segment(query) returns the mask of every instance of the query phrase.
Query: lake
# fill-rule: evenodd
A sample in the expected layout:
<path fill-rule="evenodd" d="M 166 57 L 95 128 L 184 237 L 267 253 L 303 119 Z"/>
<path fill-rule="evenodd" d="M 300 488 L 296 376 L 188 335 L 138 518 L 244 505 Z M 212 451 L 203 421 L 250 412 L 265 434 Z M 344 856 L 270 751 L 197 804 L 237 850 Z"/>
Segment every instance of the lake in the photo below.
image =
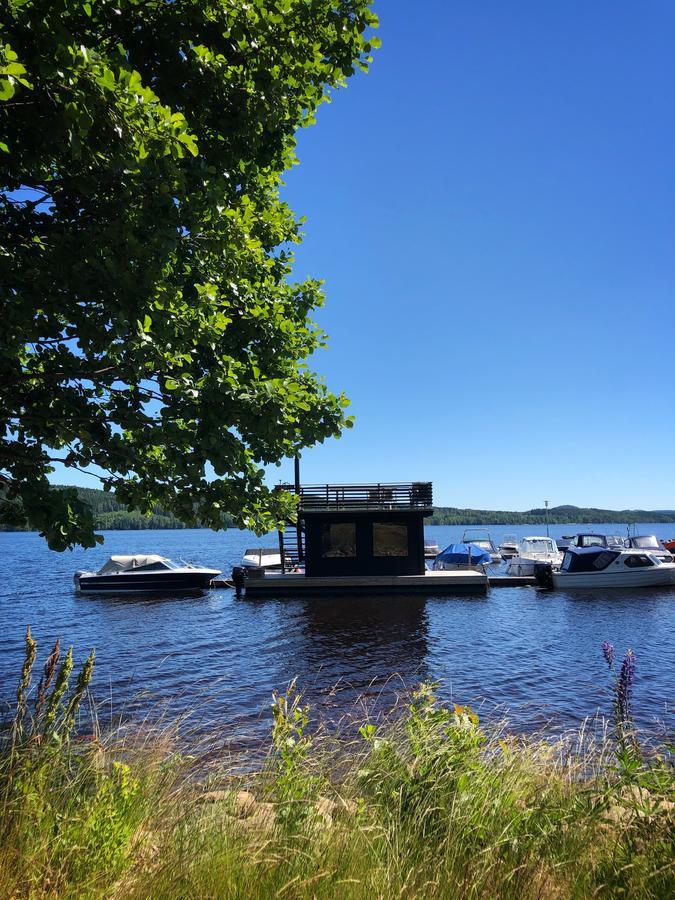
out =
<path fill-rule="evenodd" d="M 97 569 L 113 553 L 157 553 L 217 567 L 228 575 L 247 546 L 274 545 L 273 535 L 261 540 L 243 531 L 107 531 L 102 548 L 53 554 L 35 533 L 0 533 L 0 552 L 7 568 L 0 589 L 0 698 L 5 708 L 12 702 L 22 661 L 25 627 L 29 622 L 39 645 L 41 666 L 55 637 L 74 646 L 76 660 L 82 660 L 93 646 L 97 654 L 93 690 L 103 724 L 120 716 L 154 715 L 160 708 L 172 715 L 195 709 L 194 717 L 249 737 L 259 735 L 268 727 L 267 713 L 272 690 L 283 689 L 295 676 L 315 715 L 333 722 L 363 703 L 388 707 L 401 692 L 423 679 L 439 680 L 443 697 L 472 705 L 486 719 L 508 714 L 512 728 L 525 731 L 547 727 L 554 733 L 579 724 L 586 716 L 610 712 L 609 682 L 600 644 L 611 640 L 619 656 L 630 646 L 638 657 L 634 704 L 640 727 L 657 731 L 674 726 L 673 707 L 675 695 L 675 589 L 563 593 L 544 593 L 531 588 L 492 588 L 486 597 L 332 597 L 237 600 L 231 590 L 212 590 L 200 597 L 131 599 L 76 595 L 71 576 L 77 569 Z M 615 533 L 625 530 L 615 525 L 550 526 L 554 538 L 583 529 Z M 427 527 L 441 548 L 461 537 L 462 527 Z M 489 528 L 497 543 L 505 533 L 542 533 L 542 526 L 496 526 Z M 675 530 L 675 525 L 644 525 L 638 530 L 668 538 Z"/>

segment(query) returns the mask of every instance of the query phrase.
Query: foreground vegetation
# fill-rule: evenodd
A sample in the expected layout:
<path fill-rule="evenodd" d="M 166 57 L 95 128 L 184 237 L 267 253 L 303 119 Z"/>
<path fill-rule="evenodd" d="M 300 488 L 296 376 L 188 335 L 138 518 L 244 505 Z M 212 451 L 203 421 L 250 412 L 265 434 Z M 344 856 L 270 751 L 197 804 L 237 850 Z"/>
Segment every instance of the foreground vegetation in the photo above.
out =
<path fill-rule="evenodd" d="M 338 737 L 310 727 L 309 712 L 294 687 L 273 698 L 270 748 L 263 760 L 220 754 L 218 761 L 180 754 L 176 735 L 164 728 L 74 739 L 75 715 L 91 678 L 93 656 L 88 659 L 71 689 L 72 652 L 61 663 L 59 646 L 52 649 L 36 691 L 28 697 L 37 648 L 29 632 L 14 718 L 4 743 L 0 772 L 0 895 L 10 897 L 340 897 L 670 897 L 675 889 L 673 771 L 665 751 L 645 755 L 630 730 L 630 690 L 635 671 L 631 654 L 615 674 L 614 733 L 599 740 L 587 732 L 559 742 L 511 737 L 502 729 L 484 729 L 470 708 L 442 706 L 430 685 L 423 685 L 394 717 L 347 728 Z M 613 650 L 606 644 L 602 651 L 613 667 Z"/>

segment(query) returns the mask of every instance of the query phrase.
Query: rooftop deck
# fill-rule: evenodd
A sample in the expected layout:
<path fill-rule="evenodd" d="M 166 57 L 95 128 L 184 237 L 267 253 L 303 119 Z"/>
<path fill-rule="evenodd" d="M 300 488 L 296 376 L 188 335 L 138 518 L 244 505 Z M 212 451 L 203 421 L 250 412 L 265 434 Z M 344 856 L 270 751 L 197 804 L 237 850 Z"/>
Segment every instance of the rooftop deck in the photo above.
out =
<path fill-rule="evenodd" d="M 299 492 L 299 502 L 300 510 L 306 512 L 325 510 L 433 510 L 432 482 L 412 482 L 410 483 L 388 483 L 301 485 Z M 294 485 L 280 485 L 278 489 L 295 493 Z"/>

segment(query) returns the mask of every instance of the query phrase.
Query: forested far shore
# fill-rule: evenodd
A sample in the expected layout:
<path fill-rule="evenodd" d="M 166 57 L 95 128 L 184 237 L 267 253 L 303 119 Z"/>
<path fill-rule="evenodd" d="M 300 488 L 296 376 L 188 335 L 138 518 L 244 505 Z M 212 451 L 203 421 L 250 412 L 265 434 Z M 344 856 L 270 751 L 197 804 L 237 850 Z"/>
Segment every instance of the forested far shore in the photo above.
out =
<path fill-rule="evenodd" d="M 150 515 L 145 515 L 137 511 L 131 511 L 123 504 L 119 502 L 113 493 L 93 488 L 78 487 L 77 492 L 80 499 L 91 509 L 94 520 L 94 526 L 97 531 L 110 530 L 182 529 L 189 527 L 159 505 L 156 505 Z M 0 496 L 0 531 L 24 531 L 33 530 L 26 527 L 15 523 L 21 518 L 20 509 L 14 504 L 10 517 L 3 514 L 4 502 Z M 228 527 L 233 527 L 233 518 L 228 518 L 227 523 Z M 7 524 L 8 517 L 12 524 Z"/>
<path fill-rule="evenodd" d="M 434 507 L 434 514 L 425 521 L 429 525 L 512 525 L 567 524 L 613 523 L 617 524 L 658 523 L 675 523 L 675 510 L 610 510 L 598 508 L 586 508 L 568 505 L 549 508 L 548 514 L 544 508 L 520 512 L 510 511 L 467 509 L 448 507 Z"/>
<path fill-rule="evenodd" d="M 549 508 L 547 520 L 545 509 L 533 509 L 521 512 L 448 507 L 434 507 L 433 515 L 424 522 L 428 525 L 540 525 L 547 521 L 551 524 L 572 524 L 613 523 L 623 525 L 641 523 L 675 523 L 675 510 L 612 510 L 565 505 Z M 158 504 L 149 517 L 137 511 L 131 511 L 117 500 L 114 494 L 93 488 L 77 488 L 79 496 L 92 510 L 96 530 L 182 529 L 188 527 Z M 7 517 L 2 515 L 2 500 L 0 501 L 0 531 L 25 531 L 30 529 L 16 525 L 17 517 L 15 508 L 12 517 L 12 524 L 7 524 Z M 233 527 L 233 520 L 229 519 L 228 527 Z"/>

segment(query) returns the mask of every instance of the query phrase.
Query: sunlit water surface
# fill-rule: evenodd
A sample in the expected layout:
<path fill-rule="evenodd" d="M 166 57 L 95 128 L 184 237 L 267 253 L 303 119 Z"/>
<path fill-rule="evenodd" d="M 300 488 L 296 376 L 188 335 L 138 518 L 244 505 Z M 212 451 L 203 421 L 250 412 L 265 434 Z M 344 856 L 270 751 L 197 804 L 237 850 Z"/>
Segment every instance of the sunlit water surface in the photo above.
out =
<path fill-rule="evenodd" d="M 73 589 L 72 574 L 79 569 L 97 569 L 112 553 L 157 553 L 213 566 L 229 574 L 247 546 L 275 543 L 272 535 L 262 541 L 244 532 L 181 531 L 105 532 L 105 545 L 94 550 L 52 553 L 36 534 L 0 533 L 0 555 L 5 565 L 0 592 L 0 698 L 8 710 L 22 662 L 25 627 L 29 623 L 44 655 L 57 636 L 75 648 L 76 659 L 83 659 L 92 646 L 97 650 L 93 690 L 103 724 L 123 716 L 155 715 L 160 708 L 172 716 L 192 709 L 192 721 L 205 721 L 208 728 L 235 727 L 238 735 L 254 737 L 267 728 L 270 695 L 296 677 L 316 716 L 333 722 L 368 705 L 387 708 L 401 692 L 423 679 L 440 680 L 443 697 L 472 705 L 487 719 L 508 714 L 512 728 L 528 731 L 545 727 L 555 732 L 575 726 L 588 715 L 611 712 L 608 675 L 600 648 L 602 641 L 612 641 L 619 655 L 630 646 L 638 657 L 634 702 L 639 724 L 648 729 L 672 728 L 675 690 L 675 589 L 543 593 L 531 588 L 492 588 L 486 597 L 359 596 L 237 600 L 231 590 L 212 590 L 199 597 L 138 597 L 78 596 Z M 426 530 L 443 547 L 461 537 L 462 527 L 433 527 Z M 675 526 L 645 525 L 639 530 L 668 538 Z M 550 528 L 554 537 L 590 527 L 568 525 Z M 496 542 L 514 527 L 491 527 Z M 594 530 L 616 533 L 618 527 L 609 525 Z"/>

